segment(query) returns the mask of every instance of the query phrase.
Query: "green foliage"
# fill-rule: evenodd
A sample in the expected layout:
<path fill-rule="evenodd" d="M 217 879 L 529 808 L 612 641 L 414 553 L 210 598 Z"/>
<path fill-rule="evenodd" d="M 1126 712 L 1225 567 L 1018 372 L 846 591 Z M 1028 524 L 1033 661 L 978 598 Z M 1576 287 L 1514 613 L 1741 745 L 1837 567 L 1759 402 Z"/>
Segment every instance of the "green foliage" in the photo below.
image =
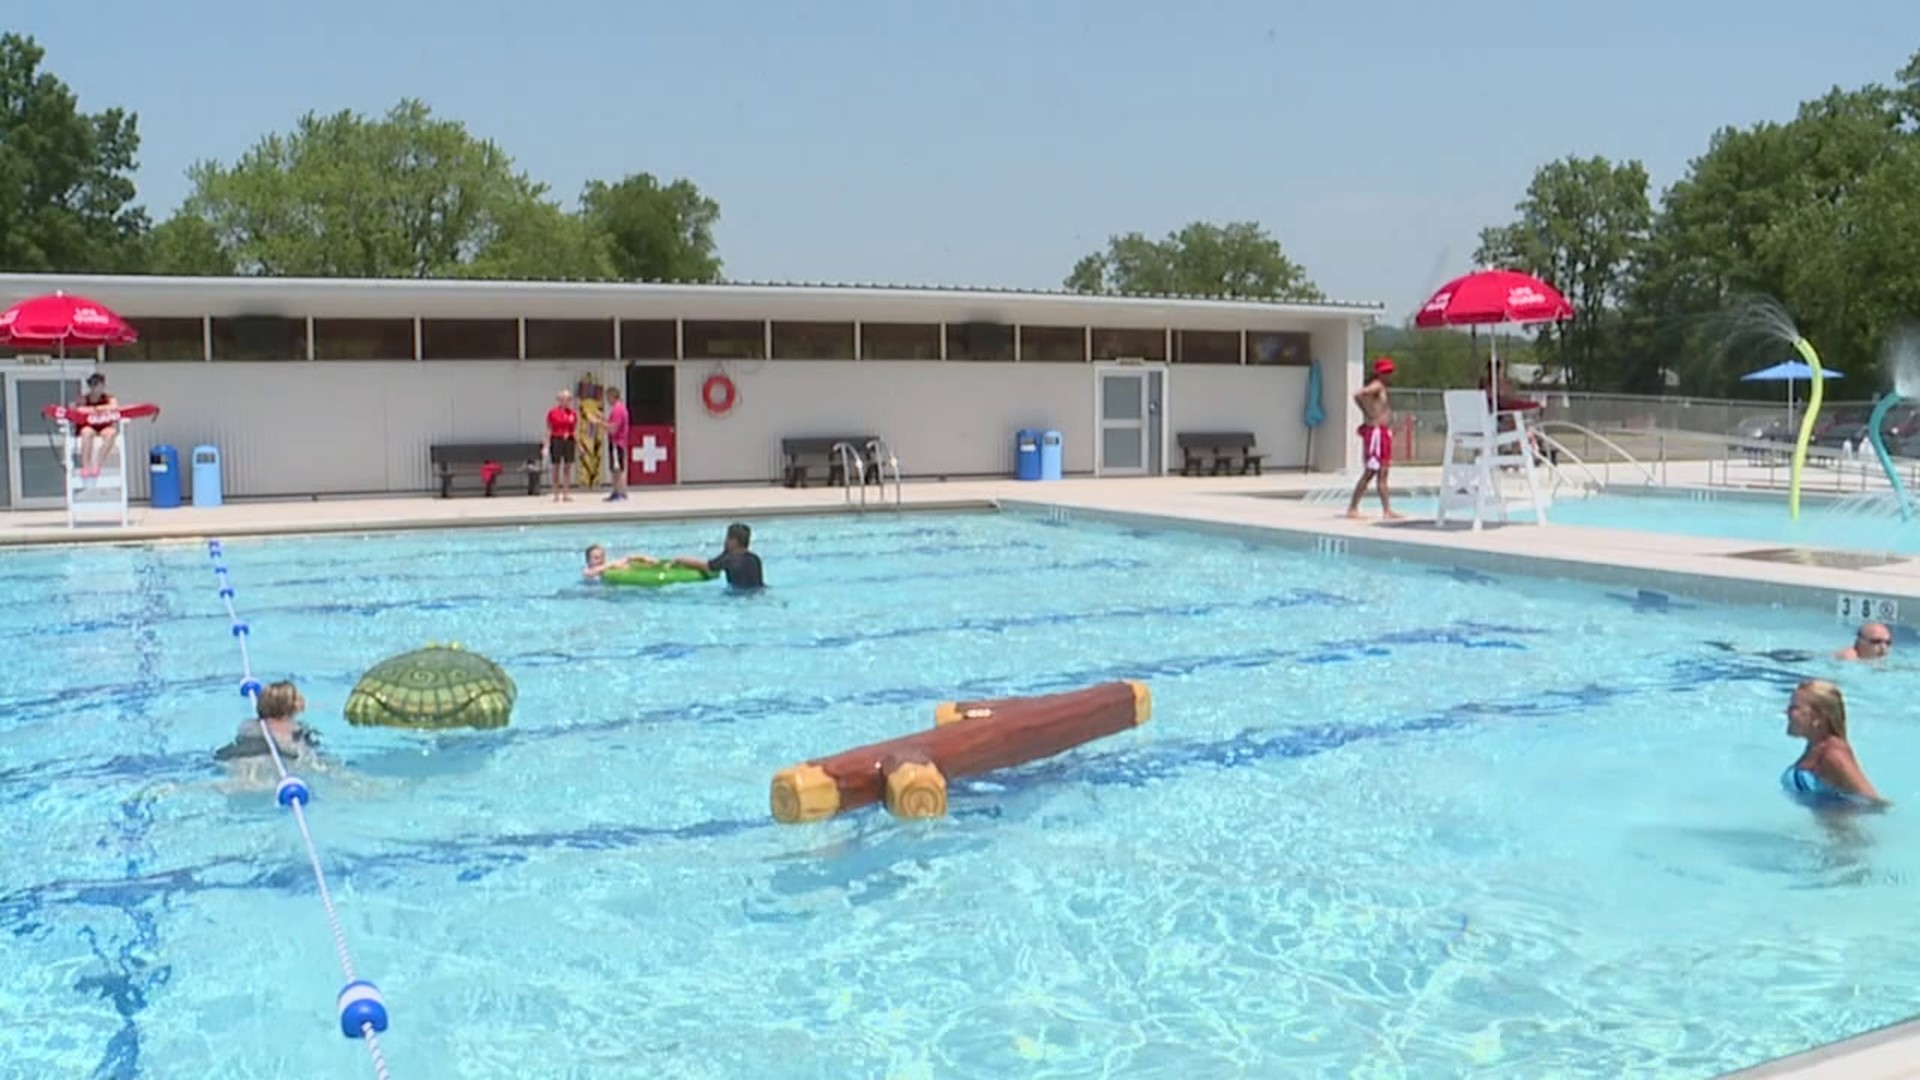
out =
<path fill-rule="evenodd" d="M 131 176 L 139 144 L 136 116 L 116 108 L 92 115 L 80 113 L 74 93 L 54 75 L 39 70 L 45 51 L 30 38 L 10 33 L 0 36 L 0 270 L 18 272 L 61 272 L 128 269 L 136 264 L 148 222 L 143 210 L 134 205 L 135 189 Z"/>
<path fill-rule="evenodd" d="M 1176 294 L 1312 302 L 1325 299 L 1303 269 L 1286 256 L 1280 243 L 1255 222 L 1236 222 L 1221 226 L 1195 221 L 1158 242 L 1136 232 L 1111 237 L 1106 252 L 1089 254 L 1078 261 L 1065 281 L 1066 289 L 1083 293 Z"/>
<path fill-rule="evenodd" d="M 291 133 L 267 135 L 231 166 L 202 161 L 189 172 L 195 188 L 178 215 L 154 233 L 149 264 L 157 272 L 183 274 L 232 273 L 302 276 L 537 279 L 606 279 L 615 277 L 709 281 L 717 279 L 720 267 L 711 232 L 720 208 L 684 178 L 662 187 L 648 173 L 586 187 L 581 213 L 570 213 L 549 198 L 547 188 L 524 175 L 497 144 L 474 137 L 460 122 L 435 118 L 425 103 L 407 99 L 376 120 L 351 112 L 302 116 Z"/>
<path fill-rule="evenodd" d="M 1515 223 L 1485 231 L 1480 257 L 1540 273 L 1567 292 L 1580 318 L 1541 340 L 1547 362 L 1566 364 L 1576 386 L 1657 393 L 1663 368 L 1678 373 L 1684 392 L 1707 395 L 1772 393 L 1737 380 L 1747 370 L 1790 358 L 1787 345 L 1744 331 L 1737 313 L 1749 297 L 1764 296 L 1780 302 L 1831 365 L 1848 373 L 1863 391 L 1884 383 L 1880 354 L 1892 334 L 1920 308 L 1920 123 L 1920 53 L 1915 54 L 1895 85 L 1837 89 L 1802 105 L 1791 120 L 1720 130 L 1648 219 L 1644 211 L 1644 174 L 1637 165 L 1570 159 L 1545 166 L 1536 175 Z"/>
<path fill-rule="evenodd" d="M 719 280 L 721 268 L 712 231 L 719 218 L 719 205 L 684 178 L 662 187 L 653 175 L 642 172 L 611 185 L 596 180 L 588 184 L 582 196 L 582 215 L 607 242 L 616 275 L 629 280 L 707 282 Z"/>
<path fill-rule="evenodd" d="M 1618 338 L 1612 313 L 1628 289 L 1634 262 L 1649 235 L 1652 215 L 1646 170 L 1638 161 L 1615 165 L 1602 157 L 1568 158 L 1540 167 L 1518 206 L 1519 219 L 1511 224 L 1483 230 L 1476 260 L 1481 264 L 1525 271 L 1557 285 L 1575 308 L 1573 320 L 1540 328 L 1541 352 L 1548 363 L 1567 372 L 1569 385 L 1585 389 L 1613 381 L 1624 364 L 1614 345 Z"/>
<path fill-rule="evenodd" d="M 1403 388 L 1447 389 L 1475 386 L 1486 370 L 1491 349 L 1488 330 L 1481 328 L 1479 332 L 1451 329 L 1421 330 L 1405 327 L 1375 325 L 1366 331 L 1364 350 L 1367 360 L 1384 355 L 1396 361 L 1395 386 Z M 1535 344 L 1508 331 L 1501 333 L 1500 350 L 1502 365 L 1532 365 L 1538 362 Z"/>

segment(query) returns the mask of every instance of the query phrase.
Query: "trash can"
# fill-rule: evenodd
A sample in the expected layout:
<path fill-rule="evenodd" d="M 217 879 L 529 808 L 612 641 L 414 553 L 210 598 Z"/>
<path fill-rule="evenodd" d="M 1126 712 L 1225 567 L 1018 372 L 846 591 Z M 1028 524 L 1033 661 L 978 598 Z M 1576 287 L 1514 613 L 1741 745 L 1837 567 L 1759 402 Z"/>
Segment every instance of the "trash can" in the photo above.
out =
<path fill-rule="evenodd" d="M 1016 468 L 1015 479 L 1023 481 L 1036 481 L 1042 479 L 1042 471 L 1040 441 L 1040 431 L 1032 429 L 1020 429 L 1016 435 Z"/>
<path fill-rule="evenodd" d="M 182 491 L 177 449 L 173 446 L 164 444 L 152 448 L 149 455 L 150 489 L 151 506 L 156 509 L 179 508 L 182 504 Z"/>
<path fill-rule="evenodd" d="M 1039 458 L 1040 466 L 1040 479 L 1056 481 L 1063 479 L 1063 436 L 1059 430 L 1047 430 L 1041 433 Z"/>
<path fill-rule="evenodd" d="M 219 507 L 222 503 L 221 462 L 218 447 L 211 445 L 199 445 L 192 450 L 192 502 L 195 507 Z"/>

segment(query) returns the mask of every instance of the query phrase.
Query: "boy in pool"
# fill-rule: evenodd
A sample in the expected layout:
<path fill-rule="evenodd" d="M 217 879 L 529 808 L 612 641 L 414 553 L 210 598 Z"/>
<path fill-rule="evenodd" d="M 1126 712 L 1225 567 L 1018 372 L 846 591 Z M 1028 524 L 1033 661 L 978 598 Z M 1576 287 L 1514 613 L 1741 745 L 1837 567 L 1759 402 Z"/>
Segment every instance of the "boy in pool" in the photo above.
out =
<path fill-rule="evenodd" d="M 261 779 L 255 774 L 264 768 L 270 780 L 276 774 L 267 742 L 270 736 L 282 760 L 290 766 L 315 760 L 319 746 L 318 734 L 297 719 L 307 703 L 292 682 L 283 680 L 269 685 L 259 692 L 256 703 L 256 718 L 242 722 L 232 741 L 214 752 L 214 758 L 242 779 Z"/>
<path fill-rule="evenodd" d="M 607 570 L 618 569 L 633 565 L 649 565 L 656 561 L 644 555 L 635 555 L 611 562 L 607 559 L 604 545 L 594 544 L 585 549 L 585 565 L 582 576 L 589 581 L 598 581 Z"/>
<path fill-rule="evenodd" d="M 706 571 L 713 574 L 724 574 L 730 587 L 737 590 L 756 590 L 764 587 L 761 561 L 758 555 L 750 550 L 751 530 L 747 524 L 735 522 L 727 527 L 721 554 L 710 559 L 697 556 L 679 556 L 665 561 L 670 564 Z M 623 562 L 653 565 L 662 561 L 643 555 L 636 555 Z"/>

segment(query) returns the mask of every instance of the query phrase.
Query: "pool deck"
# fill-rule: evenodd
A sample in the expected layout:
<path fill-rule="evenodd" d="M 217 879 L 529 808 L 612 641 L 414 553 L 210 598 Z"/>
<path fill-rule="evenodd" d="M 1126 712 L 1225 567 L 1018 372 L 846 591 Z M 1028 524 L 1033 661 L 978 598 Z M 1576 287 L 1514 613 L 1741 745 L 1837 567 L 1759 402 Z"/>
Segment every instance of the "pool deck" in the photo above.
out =
<path fill-rule="evenodd" d="M 1892 600 L 1920 613 L 1920 558 L 1892 558 L 1870 566 L 1846 567 L 1736 556 L 1782 545 L 1570 526 L 1492 525 L 1477 533 L 1459 525 L 1438 529 L 1430 519 L 1382 522 L 1370 492 L 1360 521 L 1347 519 L 1339 476 L 1291 473 L 1257 477 L 1078 479 L 1039 483 L 998 480 L 908 483 L 901 490 L 901 506 L 913 510 L 1007 509 L 1191 528 L 1265 538 L 1335 558 L 1349 554 L 1408 559 L 1493 572 L 1522 572 L 1647 588 L 1703 599 L 1804 606 L 1833 611 L 1840 595 Z M 571 503 L 554 503 L 549 496 L 336 498 L 233 502 L 216 508 L 132 509 L 130 526 L 86 524 L 69 530 L 63 511 L 0 512 L 0 547 L 178 541 L 325 532 L 363 533 L 400 529 L 602 523 L 609 545 L 621 546 L 620 525 L 694 518 L 759 520 L 772 515 L 846 512 L 857 507 L 840 488 L 789 489 L 772 486 L 637 488 L 626 503 L 603 502 L 603 492 L 579 493 Z M 1920 1021 L 1913 1020 L 1730 1075 L 1750 1080 L 1839 1077 L 1920 1079 Z M 1405 468 L 1395 472 L 1395 488 L 1432 488 L 1439 476 L 1434 468 Z M 1673 485 L 1707 484 L 1707 464 L 1672 464 L 1666 480 Z M 869 488 L 866 513 L 890 512 L 893 492 Z M 1833 646 L 1846 643 L 1845 628 L 1836 623 Z"/>

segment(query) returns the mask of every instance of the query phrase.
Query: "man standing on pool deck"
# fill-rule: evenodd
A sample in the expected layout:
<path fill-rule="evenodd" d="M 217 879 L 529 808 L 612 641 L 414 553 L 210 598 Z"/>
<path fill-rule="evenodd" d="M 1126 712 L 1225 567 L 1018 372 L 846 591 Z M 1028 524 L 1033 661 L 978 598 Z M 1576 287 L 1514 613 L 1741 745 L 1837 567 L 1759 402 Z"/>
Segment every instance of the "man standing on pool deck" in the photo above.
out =
<path fill-rule="evenodd" d="M 604 391 L 608 409 L 603 425 L 606 430 L 609 467 L 612 479 L 612 492 L 605 501 L 623 501 L 627 499 L 627 457 L 629 430 L 629 413 L 617 388 L 609 387 Z"/>
<path fill-rule="evenodd" d="M 1396 367 L 1390 358 L 1380 357 L 1373 363 L 1373 376 L 1353 398 L 1362 411 L 1364 419 L 1358 431 L 1362 444 L 1365 471 L 1354 490 L 1347 513 L 1350 518 L 1361 518 L 1359 506 L 1369 482 L 1377 479 L 1376 488 L 1385 519 L 1398 519 L 1403 517 L 1391 509 L 1388 482 L 1392 455 L 1391 416 L 1388 387 Z"/>
<path fill-rule="evenodd" d="M 579 417 L 572 407 L 571 392 L 563 388 L 556 395 L 556 404 L 546 414 L 548 442 L 547 448 L 552 470 L 555 502 L 572 501 L 570 492 L 573 467 L 576 456 L 576 430 Z"/>

